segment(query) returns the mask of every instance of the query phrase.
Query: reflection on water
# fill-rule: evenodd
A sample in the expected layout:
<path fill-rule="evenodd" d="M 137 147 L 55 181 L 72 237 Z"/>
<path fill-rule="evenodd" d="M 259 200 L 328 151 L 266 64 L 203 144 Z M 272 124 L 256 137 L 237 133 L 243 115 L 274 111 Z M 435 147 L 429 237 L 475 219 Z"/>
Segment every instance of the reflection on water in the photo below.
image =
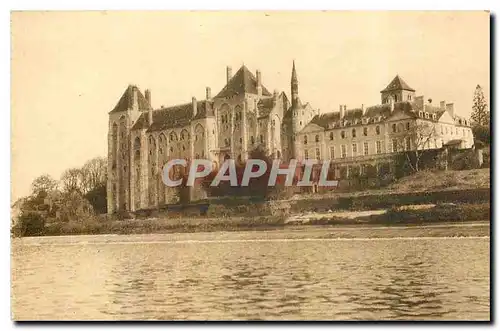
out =
<path fill-rule="evenodd" d="M 267 238 L 264 232 L 245 234 L 244 240 L 239 233 L 135 236 L 100 236 L 53 238 L 26 238 L 14 241 L 12 262 L 13 314 L 15 319 L 90 319 L 94 320 L 125 319 L 267 320 L 298 319 L 347 320 L 428 319 L 489 319 L 489 238 L 430 238 L 379 240 L 250 240 Z M 286 238 L 287 233 L 275 231 L 271 236 Z"/>

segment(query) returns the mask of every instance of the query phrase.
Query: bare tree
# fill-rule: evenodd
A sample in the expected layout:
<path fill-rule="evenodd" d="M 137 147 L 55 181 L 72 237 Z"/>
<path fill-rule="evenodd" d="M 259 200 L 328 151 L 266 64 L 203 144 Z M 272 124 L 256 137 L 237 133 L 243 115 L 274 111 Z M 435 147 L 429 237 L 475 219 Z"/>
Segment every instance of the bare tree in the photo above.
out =
<path fill-rule="evenodd" d="M 71 168 L 64 171 L 61 177 L 62 188 L 64 192 L 82 192 L 81 171 L 80 169 L 76 168 Z"/>
<path fill-rule="evenodd" d="M 437 141 L 440 137 L 434 123 L 428 122 L 418 122 L 418 121 L 413 124 L 397 142 L 398 150 L 405 152 L 406 160 L 408 164 L 414 172 L 418 172 L 420 169 L 420 162 L 424 154 L 433 146 L 436 148 Z"/>
<path fill-rule="evenodd" d="M 96 157 L 86 162 L 82 168 L 80 172 L 82 187 L 82 192 L 87 193 L 92 190 L 100 186 L 105 185 L 106 181 L 107 171 L 107 159 L 103 157 Z"/>
<path fill-rule="evenodd" d="M 32 183 L 32 192 L 35 196 L 42 192 L 44 193 L 48 193 L 53 190 L 57 188 L 58 184 L 56 180 L 55 180 L 49 175 L 47 173 L 36 178 Z"/>

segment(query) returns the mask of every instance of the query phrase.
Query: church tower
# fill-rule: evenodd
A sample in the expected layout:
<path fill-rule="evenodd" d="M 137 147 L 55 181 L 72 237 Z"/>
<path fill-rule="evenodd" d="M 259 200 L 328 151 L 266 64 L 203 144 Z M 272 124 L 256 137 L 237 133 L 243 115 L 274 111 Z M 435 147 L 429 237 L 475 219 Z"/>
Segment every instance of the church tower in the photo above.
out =
<path fill-rule="evenodd" d="M 293 61 L 292 73 L 291 78 L 291 99 L 292 97 L 291 108 L 291 138 L 290 145 L 292 154 L 290 158 L 296 158 L 298 155 L 298 145 L 296 141 L 296 135 L 305 125 L 305 124 L 302 118 L 303 108 L 299 96 L 299 86 L 295 64 L 295 61 Z"/>

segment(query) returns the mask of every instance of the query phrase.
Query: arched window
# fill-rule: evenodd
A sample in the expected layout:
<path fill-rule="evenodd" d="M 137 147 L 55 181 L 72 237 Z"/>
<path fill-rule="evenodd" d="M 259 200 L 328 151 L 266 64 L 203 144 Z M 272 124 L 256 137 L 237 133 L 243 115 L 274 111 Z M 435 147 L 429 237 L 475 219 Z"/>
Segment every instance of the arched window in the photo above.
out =
<path fill-rule="evenodd" d="M 334 135 L 333 132 L 330 132 L 329 136 L 331 141 L 332 140 L 334 139 Z"/>
<path fill-rule="evenodd" d="M 352 129 L 352 137 L 355 138 L 356 136 L 356 129 Z"/>
<path fill-rule="evenodd" d="M 376 134 L 379 135 L 380 135 L 380 126 L 376 126 Z"/>
<path fill-rule="evenodd" d="M 365 127 L 363 129 L 363 135 L 366 136 L 368 135 L 368 129 L 369 128 Z"/>
<path fill-rule="evenodd" d="M 341 138 L 343 139 L 347 138 L 346 137 L 345 131 L 341 131 Z"/>
<path fill-rule="evenodd" d="M 305 145 L 307 144 L 308 140 L 307 135 L 304 135 L 304 137 L 303 141 Z"/>
<path fill-rule="evenodd" d="M 320 138 L 319 140 L 319 135 L 316 135 L 315 138 L 315 142 L 319 142 Z"/>

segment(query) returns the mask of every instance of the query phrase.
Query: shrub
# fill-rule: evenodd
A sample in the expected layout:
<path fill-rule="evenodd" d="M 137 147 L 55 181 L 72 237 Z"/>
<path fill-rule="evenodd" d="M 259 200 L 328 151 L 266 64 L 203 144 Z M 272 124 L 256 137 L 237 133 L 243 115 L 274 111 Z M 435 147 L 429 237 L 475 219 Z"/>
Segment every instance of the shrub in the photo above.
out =
<path fill-rule="evenodd" d="M 16 235 L 23 236 L 35 236 L 42 235 L 44 232 L 45 224 L 45 220 L 42 215 L 38 213 L 28 212 L 29 213 L 24 213 L 19 216 L 15 231 Z"/>

